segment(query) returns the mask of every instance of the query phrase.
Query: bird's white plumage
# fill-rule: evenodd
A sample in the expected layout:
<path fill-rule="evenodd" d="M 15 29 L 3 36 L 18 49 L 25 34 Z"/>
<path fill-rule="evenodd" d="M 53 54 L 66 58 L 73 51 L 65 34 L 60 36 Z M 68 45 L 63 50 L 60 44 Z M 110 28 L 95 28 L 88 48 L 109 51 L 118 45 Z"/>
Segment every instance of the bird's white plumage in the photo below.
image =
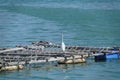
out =
<path fill-rule="evenodd" d="M 62 51 L 65 51 L 65 45 L 63 41 L 62 44 Z"/>
<path fill-rule="evenodd" d="M 62 40 L 61 47 L 63 52 L 65 52 L 65 45 L 63 41 L 63 33 L 62 35 Z"/>

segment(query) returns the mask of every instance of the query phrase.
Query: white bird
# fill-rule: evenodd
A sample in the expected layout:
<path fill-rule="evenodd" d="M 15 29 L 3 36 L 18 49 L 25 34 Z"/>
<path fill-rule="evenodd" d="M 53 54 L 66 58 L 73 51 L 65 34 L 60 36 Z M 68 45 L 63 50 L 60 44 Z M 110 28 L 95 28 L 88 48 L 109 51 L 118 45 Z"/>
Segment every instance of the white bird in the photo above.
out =
<path fill-rule="evenodd" d="M 63 41 L 63 33 L 62 35 L 62 40 L 61 47 L 63 52 L 65 52 L 65 45 Z"/>

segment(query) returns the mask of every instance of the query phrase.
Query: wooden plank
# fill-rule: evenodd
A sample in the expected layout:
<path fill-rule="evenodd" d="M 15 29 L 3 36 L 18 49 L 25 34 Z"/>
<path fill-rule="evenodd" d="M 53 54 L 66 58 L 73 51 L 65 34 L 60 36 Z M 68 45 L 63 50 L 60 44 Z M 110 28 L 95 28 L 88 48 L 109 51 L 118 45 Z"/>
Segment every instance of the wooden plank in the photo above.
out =
<path fill-rule="evenodd" d="M 24 50 L 24 48 L 9 48 L 11 49 L 1 50 L 0 53 L 2 53 L 14 51 Z"/>

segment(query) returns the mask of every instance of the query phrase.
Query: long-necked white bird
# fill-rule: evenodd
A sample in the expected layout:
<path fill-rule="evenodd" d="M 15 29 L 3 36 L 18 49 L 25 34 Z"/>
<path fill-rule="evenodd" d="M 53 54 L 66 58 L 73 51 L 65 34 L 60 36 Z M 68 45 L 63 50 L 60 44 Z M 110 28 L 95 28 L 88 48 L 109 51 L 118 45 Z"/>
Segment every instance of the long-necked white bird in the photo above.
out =
<path fill-rule="evenodd" d="M 61 47 L 63 52 L 65 52 L 65 45 L 63 41 L 63 33 L 62 35 L 62 40 Z"/>

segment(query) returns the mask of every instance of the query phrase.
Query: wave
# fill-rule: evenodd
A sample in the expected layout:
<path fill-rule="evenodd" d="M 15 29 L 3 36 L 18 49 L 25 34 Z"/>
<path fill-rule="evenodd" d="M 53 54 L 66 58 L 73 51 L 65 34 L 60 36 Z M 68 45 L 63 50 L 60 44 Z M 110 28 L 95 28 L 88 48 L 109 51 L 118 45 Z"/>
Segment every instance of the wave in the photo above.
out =
<path fill-rule="evenodd" d="M 109 0 L 103 1 L 105 0 L 96 0 L 98 1 L 93 0 L 89 1 L 91 0 L 79 0 L 81 1 L 75 0 L 64 0 L 66 1 L 62 0 L 45 0 L 47 1 L 39 0 L 35 0 L 37 1 L 29 0 L 31 1 L 24 0 L 22 3 L 22 0 L 21 1 L 17 0 L 16 1 L 12 0 L 14 1 L 9 0 L 5 2 L 0 1 L 0 6 L 25 6 L 30 7 L 28 6 L 33 7 L 39 7 L 54 8 L 71 8 L 86 9 L 101 9 L 110 10 L 115 9 L 120 10 L 120 4 L 119 0 L 115 0 L 113 1 Z"/>

